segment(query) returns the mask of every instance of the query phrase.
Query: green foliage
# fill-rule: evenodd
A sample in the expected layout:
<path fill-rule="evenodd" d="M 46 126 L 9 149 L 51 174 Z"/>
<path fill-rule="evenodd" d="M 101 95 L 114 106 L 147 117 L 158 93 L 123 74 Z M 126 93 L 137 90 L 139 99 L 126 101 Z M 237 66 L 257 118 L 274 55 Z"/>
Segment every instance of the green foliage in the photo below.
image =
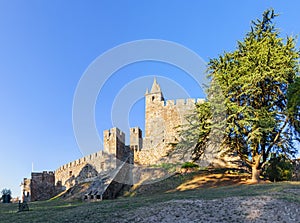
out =
<path fill-rule="evenodd" d="M 4 188 L 1 192 L 2 195 L 10 195 L 11 197 L 11 193 L 12 194 L 10 189 L 8 189 Z"/>
<path fill-rule="evenodd" d="M 289 85 L 287 95 L 288 101 L 287 105 L 289 114 L 291 126 L 292 124 L 296 130 L 297 129 L 299 133 L 300 131 L 300 77 L 296 77 L 295 80 L 295 82 Z"/>
<path fill-rule="evenodd" d="M 184 162 L 186 163 L 182 164 L 181 168 L 197 168 L 200 166 L 192 162 Z"/>
<path fill-rule="evenodd" d="M 273 9 L 264 12 L 262 20 L 252 22 L 251 31 L 247 33 L 243 41 L 239 41 L 236 51 L 225 53 L 217 58 L 210 60 L 208 68 L 211 85 L 207 90 L 208 96 L 208 101 L 201 105 L 197 105 L 195 114 L 190 117 L 189 126 L 181 135 L 183 139 L 177 149 L 192 148 L 192 153 L 195 160 L 202 158 L 207 148 L 216 147 L 223 151 L 237 153 L 245 163 L 259 171 L 263 168 L 271 152 L 293 155 L 296 153 L 295 140 L 299 140 L 299 120 L 299 81 L 297 77 L 299 70 L 299 52 L 295 47 L 295 39 L 289 35 L 285 40 L 279 36 L 279 32 L 274 26 L 273 21 L 276 16 Z M 290 113 L 296 109 L 298 113 Z M 194 143 L 194 147 L 187 142 Z M 291 109 L 288 109 L 288 102 Z"/>
<path fill-rule="evenodd" d="M 180 132 L 180 135 L 182 140 L 176 145 L 175 149 L 175 153 L 188 154 L 192 153 L 192 158 L 194 161 L 199 159 L 203 155 L 205 148 L 208 143 L 208 137 L 211 131 L 211 125 L 210 120 L 212 115 L 210 105 L 208 102 L 205 102 L 200 104 L 196 104 L 196 108 L 195 112 L 191 114 L 186 117 L 187 124 L 181 127 L 185 130 Z M 188 152 L 185 150 L 189 150 Z"/>
<path fill-rule="evenodd" d="M 280 155 L 272 154 L 272 155 L 269 161 L 267 162 L 266 167 L 265 176 L 269 178 L 272 181 L 286 181 L 291 180 L 292 176 L 293 165 L 284 155 Z"/>
<path fill-rule="evenodd" d="M 175 172 L 178 166 L 178 164 L 174 163 L 163 163 L 159 164 L 155 164 L 150 166 L 156 168 L 161 168 L 166 170 L 167 171 L 171 173 L 171 172 Z"/>
<path fill-rule="evenodd" d="M 11 194 L 12 194 L 10 189 L 5 189 L 7 188 L 4 189 L 1 191 L 2 195 L 2 202 L 5 203 L 10 203 L 11 199 Z"/>

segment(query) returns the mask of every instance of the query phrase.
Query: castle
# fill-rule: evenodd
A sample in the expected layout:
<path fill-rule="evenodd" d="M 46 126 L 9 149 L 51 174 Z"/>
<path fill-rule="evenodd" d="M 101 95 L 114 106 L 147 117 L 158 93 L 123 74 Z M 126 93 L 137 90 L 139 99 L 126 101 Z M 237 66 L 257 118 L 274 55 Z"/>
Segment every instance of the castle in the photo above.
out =
<path fill-rule="evenodd" d="M 31 173 L 31 179 L 24 178 L 22 184 L 23 200 L 33 201 L 49 199 L 62 191 L 71 189 L 74 186 L 86 182 L 93 182 L 85 195 L 85 199 L 103 199 L 116 197 L 120 192 L 126 188 L 126 185 L 122 184 L 120 179 L 133 177 L 128 164 L 132 165 L 136 164 L 145 165 L 155 164 L 166 161 L 166 155 L 172 144 L 179 142 L 178 128 L 185 123 L 185 116 L 192 112 L 195 107 L 195 103 L 201 103 L 204 99 L 189 99 L 165 100 L 160 86 L 155 78 L 150 93 L 147 88 L 145 95 L 145 138 L 142 137 L 142 130 L 138 127 L 130 128 L 130 145 L 125 145 L 125 134 L 117 128 L 103 131 L 103 150 L 99 151 L 66 164 L 60 167 L 54 171 L 37 173 Z"/>

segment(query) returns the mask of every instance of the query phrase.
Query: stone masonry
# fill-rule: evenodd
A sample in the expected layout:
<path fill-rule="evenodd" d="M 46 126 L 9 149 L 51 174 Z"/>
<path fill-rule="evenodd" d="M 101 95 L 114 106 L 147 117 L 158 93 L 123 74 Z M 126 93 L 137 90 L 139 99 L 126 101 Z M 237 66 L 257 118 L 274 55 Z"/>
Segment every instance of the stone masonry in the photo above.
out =
<path fill-rule="evenodd" d="M 196 102 L 203 101 L 199 99 L 191 99 L 165 100 L 163 94 L 159 85 L 155 78 L 150 92 L 147 91 L 145 95 L 145 138 L 142 137 L 142 130 L 138 127 L 134 127 L 130 129 L 130 146 L 125 146 L 125 134 L 117 128 L 103 131 L 103 149 L 97 152 L 63 165 L 54 172 L 32 173 L 32 179 L 24 179 L 22 185 L 30 195 L 24 192 L 31 201 L 48 199 L 55 194 L 63 190 L 67 190 L 78 184 L 89 181 L 98 181 L 93 185 L 99 185 L 90 189 L 90 194 L 97 190 L 96 197 L 106 197 L 113 198 L 114 195 L 118 194 L 120 189 L 125 187 L 106 175 L 111 171 L 119 169 L 120 172 L 115 175 L 120 179 L 125 176 L 131 176 L 130 167 L 126 169 L 122 167 L 124 161 L 129 164 L 137 163 L 143 165 L 156 164 L 160 162 L 164 162 L 164 157 L 170 148 L 170 144 L 175 143 L 179 141 L 178 131 L 180 126 L 185 123 L 185 116 L 191 112 L 195 107 Z M 101 181 L 105 182 L 99 186 Z"/>
<path fill-rule="evenodd" d="M 50 172 L 44 171 L 40 173 L 31 173 L 31 179 L 24 178 L 22 184 L 23 200 L 30 201 L 47 200 L 61 192 L 69 189 L 76 185 L 86 182 L 90 182 L 94 180 L 101 181 L 101 178 L 112 178 L 108 175 L 124 162 L 133 164 L 133 154 L 129 146 L 125 146 L 125 134 L 117 128 L 113 128 L 103 132 L 104 149 L 66 164 L 58 168 L 55 172 L 49 171 Z M 112 186 L 107 184 L 108 192 L 97 190 L 106 194 L 118 194 L 117 187 L 118 191 L 124 187 L 118 183 L 114 182 L 114 179 L 107 179 L 106 181 L 114 185 Z M 128 176 L 128 174 L 121 168 L 121 174 Z M 120 174 L 116 175 L 120 178 Z M 113 198 L 112 196 L 108 196 L 109 198 Z"/>
<path fill-rule="evenodd" d="M 117 166 L 118 160 L 123 161 L 130 155 L 130 149 L 125 146 L 125 134 L 117 128 L 111 128 L 113 129 L 103 131 L 103 139 L 104 149 L 97 152 L 84 157 L 64 165 L 58 168 L 55 172 L 55 180 L 56 184 L 61 184 L 67 189 L 83 181 L 83 177 L 77 177 L 80 176 L 84 176 L 88 178 L 94 177 L 98 175 L 98 173 L 103 173 L 108 172 L 113 169 Z M 91 169 L 90 174 L 83 174 L 83 169 L 89 167 L 90 171 Z"/>
<path fill-rule="evenodd" d="M 145 137 L 142 136 L 142 130 L 138 127 L 130 128 L 130 145 L 125 145 L 125 134 L 117 128 L 103 131 L 103 149 L 97 152 L 63 165 L 54 172 L 46 171 L 39 173 L 31 173 L 31 179 L 24 178 L 22 184 L 23 200 L 28 201 L 45 200 L 54 196 L 58 193 L 64 190 L 70 190 L 77 184 L 89 182 L 91 183 L 83 199 L 110 199 L 114 198 L 123 191 L 129 188 L 131 182 L 138 182 L 145 173 L 137 171 L 140 167 L 131 164 L 139 164 L 143 166 L 156 164 L 164 162 L 176 162 L 179 160 L 170 160 L 166 155 L 173 145 L 180 141 L 179 132 L 186 121 L 185 117 L 193 111 L 196 103 L 200 103 L 204 101 L 203 99 L 188 99 L 166 100 L 159 85 L 155 78 L 150 93 L 147 89 L 145 96 Z M 218 159 L 208 162 L 215 166 L 222 166 L 239 161 L 235 155 L 228 157 L 224 157 L 225 162 L 218 164 Z M 299 167 L 299 161 L 295 165 L 295 173 L 298 173 Z M 294 178 L 299 178 L 298 174 L 294 174 Z M 134 177 L 139 179 L 132 180 Z M 120 183 L 125 181 L 129 183 Z"/>
<path fill-rule="evenodd" d="M 31 201 L 46 200 L 56 195 L 56 191 L 55 186 L 54 184 L 55 180 L 54 172 L 50 171 L 49 172 L 45 171 L 41 172 L 43 173 L 31 173 L 31 182 L 30 186 L 31 194 Z"/>
<path fill-rule="evenodd" d="M 139 144 L 139 150 L 135 150 L 134 159 L 135 162 L 143 165 L 155 164 L 166 161 L 163 158 L 171 147 L 171 144 L 177 143 L 180 140 L 178 134 L 181 126 L 186 123 L 185 117 L 193 111 L 195 107 L 195 103 L 205 101 L 202 99 L 187 99 L 165 100 L 159 84 L 157 82 L 155 78 L 150 93 L 147 89 L 145 96 L 145 135 L 144 139 L 139 139 L 142 144 L 142 149 Z"/>

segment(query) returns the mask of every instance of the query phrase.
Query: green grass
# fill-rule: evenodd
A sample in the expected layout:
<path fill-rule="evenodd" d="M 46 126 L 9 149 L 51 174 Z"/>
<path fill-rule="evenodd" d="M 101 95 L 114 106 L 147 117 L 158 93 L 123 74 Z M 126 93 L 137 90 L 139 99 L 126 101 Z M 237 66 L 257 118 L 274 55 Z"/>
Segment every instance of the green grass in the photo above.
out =
<path fill-rule="evenodd" d="M 69 202 L 59 199 L 49 201 L 37 202 L 33 202 L 29 204 L 30 211 L 26 212 L 17 213 L 18 208 L 18 204 L 0 204 L 0 222 L 112 222 L 116 219 L 121 218 L 123 214 L 141 207 L 145 207 L 162 202 L 177 199 L 203 199 L 207 200 L 237 196 L 245 196 L 268 195 L 291 202 L 295 202 L 300 203 L 300 196 L 299 192 L 300 188 L 300 182 L 282 182 L 278 183 L 273 183 L 254 185 L 238 185 L 210 188 L 181 191 L 167 192 L 165 187 L 159 190 L 145 194 L 138 194 L 132 197 L 124 197 L 114 200 L 107 200 L 99 202 L 92 202 L 90 203 L 78 201 Z M 179 182 L 183 182 L 193 176 L 193 174 L 184 176 L 180 175 L 159 183 L 164 183 L 170 186 L 172 179 L 175 187 Z"/>

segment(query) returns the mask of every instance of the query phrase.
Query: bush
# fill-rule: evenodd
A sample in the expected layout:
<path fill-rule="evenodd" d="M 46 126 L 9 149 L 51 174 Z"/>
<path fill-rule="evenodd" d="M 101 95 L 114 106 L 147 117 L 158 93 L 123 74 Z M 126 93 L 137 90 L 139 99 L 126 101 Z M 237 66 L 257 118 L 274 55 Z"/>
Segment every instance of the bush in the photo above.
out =
<path fill-rule="evenodd" d="M 200 166 L 192 162 L 186 162 L 180 167 L 183 168 L 197 168 Z"/>
<path fill-rule="evenodd" d="M 10 203 L 11 197 L 11 190 L 9 189 L 5 189 L 7 188 L 3 189 L 1 193 L 2 193 L 2 199 L 3 203 Z"/>
<path fill-rule="evenodd" d="M 1 195 L 11 195 L 11 190 L 9 189 L 4 188 L 1 193 L 3 194 Z"/>
<path fill-rule="evenodd" d="M 175 172 L 177 167 L 178 167 L 178 164 L 174 163 L 163 163 L 159 164 L 155 164 L 150 166 L 156 168 L 160 168 L 164 169 L 169 172 Z"/>
<path fill-rule="evenodd" d="M 280 155 L 272 154 L 271 157 L 266 166 L 265 175 L 269 180 L 274 181 L 288 181 L 292 179 L 292 175 L 293 167 L 292 163 L 283 155 Z"/>

